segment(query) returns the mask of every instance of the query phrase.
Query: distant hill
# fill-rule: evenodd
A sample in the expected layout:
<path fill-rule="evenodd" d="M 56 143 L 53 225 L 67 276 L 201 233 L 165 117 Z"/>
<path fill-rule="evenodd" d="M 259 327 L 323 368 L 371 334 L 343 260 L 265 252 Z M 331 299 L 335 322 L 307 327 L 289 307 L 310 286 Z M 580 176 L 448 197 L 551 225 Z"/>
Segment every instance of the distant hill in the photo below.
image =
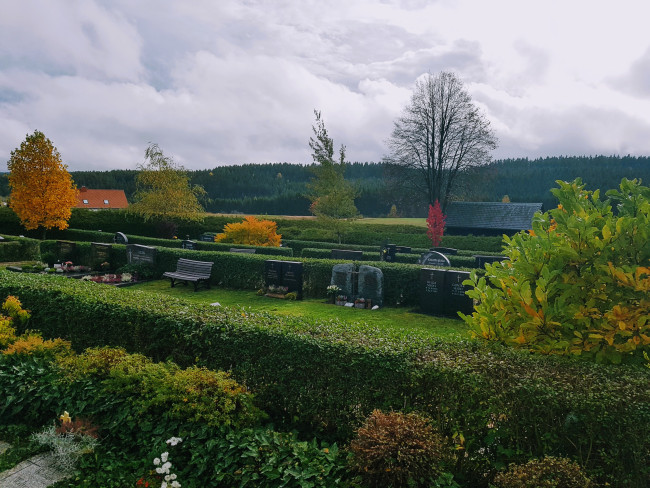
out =
<path fill-rule="evenodd" d="M 506 194 L 512 202 L 542 202 L 545 210 L 557 204 L 549 189 L 556 187 L 556 180 L 570 181 L 580 176 L 589 189 L 601 189 L 603 193 L 608 189 L 616 188 L 622 178 L 641 178 L 645 184 L 650 184 L 650 157 L 616 156 L 592 156 L 568 157 L 558 156 L 530 160 L 526 158 L 497 160 L 486 166 L 476 168 L 462 175 L 454 196 L 458 201 L 501 201 Z M 188 172 L 192 183 L 204 186 L 208 196 L 202 203 L 208 212 L 309 215 L 309 201 L 305 196 L 313 165 L 299 165 L 284 163 L 270 163 L 219 167 Z M 397 210 L 405 216 L 420 217 L 426 215 L 426 204 L 418 199 L 417 195 L 392 195 L 384 182 L 384 165 L 380 163 L 356 163 L 349 164 L 345 176 L 357 185 L 359 192 L 356 204 L 362 214 L 369 217 L 383 216 L 389 212 L 391 205 L 401 198 L 411 203 Z M 135 191 L 135 170 L 112 170 L 108 171 L 77 171 L 71 173 L 76 185 L 97 189 L 123 189 L 130 201 Z M 9 194 L 7 173 L 0 173 L 0 196 Z"/>

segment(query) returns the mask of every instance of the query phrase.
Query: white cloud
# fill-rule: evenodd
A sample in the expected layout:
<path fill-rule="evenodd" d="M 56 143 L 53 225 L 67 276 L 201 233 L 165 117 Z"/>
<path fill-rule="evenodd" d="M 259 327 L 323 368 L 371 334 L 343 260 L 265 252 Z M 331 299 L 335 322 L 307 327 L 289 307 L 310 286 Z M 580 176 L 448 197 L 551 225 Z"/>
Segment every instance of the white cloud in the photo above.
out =
<path fill-rule="evenodd" d="M 373 1 L 323 0 L 294 1 L 234 0 L 179 2 L 167 0 L 29 0 L 0 3 L 0 150 L 6 157 L 35 128 L 50 137 L 72 169 L 135 168 L 148 142 L 155 142 L 189 168 L 206 168 L 221 164 L 282 161 L 311 162 L 308 144 L 315 109 L 319 109 L 336 144 L 347 144 L 349 160 L 381 160 L 394 120 L 408 101 L 414 80 L 423 73 L 454 70 L 463 78 L 470 93 L 489 117 L 502 143 L 495 157 L 612 153 L 649 154 L 647 132 L 650 120 L 650 48 L 645 25 L 650 9 L 641 2 L 622 0 L 615 5 L 602 0 L 565 2 L 410 0 Z"/>

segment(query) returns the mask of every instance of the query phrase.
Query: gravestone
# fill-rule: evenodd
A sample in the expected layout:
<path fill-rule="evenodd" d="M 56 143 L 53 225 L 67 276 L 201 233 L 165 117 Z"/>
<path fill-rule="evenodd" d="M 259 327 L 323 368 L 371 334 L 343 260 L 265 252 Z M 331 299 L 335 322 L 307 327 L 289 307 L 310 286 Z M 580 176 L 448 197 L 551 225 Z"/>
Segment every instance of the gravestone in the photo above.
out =
<path fill-rule="evenodd" d="M 453 248 L 441 247 L 435 247 L 430 249 L 432 251 L 436 251 L 443 254 L 452 255 L 457 255 L 458 249 Z"/>
<path fill-rule="evenodd" d="M 470 272 L 451 270 L 446 270 L 445 283 L 445 314 L 452 315 L 457 315 L 458 310 L 467 316 L 473 312 L 473 299 L 464 293 L 472 287 L 468 285 L 463 285 L 463 281 L 470 278 Z"/>
<path fill-rule="evenodd" d="M 197 250 L 197 246 L 196 242 L 189 240 L 188 241 L 187 239 L 182 241 L 182 246 L 181 244 L 182 249 L 193 250 Z"/>
<path fill-rule="evenodd" d="M 74 256 L 76 247 L 76 243 L 69 241 L 57 241 L 58 249 L 58 256 L 61 261 L 66 261 L 71 260 Z"/>
<path fill-rule="evenodd" d="M 358 261 L 363 259 L 363 251 L 346 250 L 332 249 L 331 252 L 331 259 L 346 260 Z"/>
<path fill-rule="evenodd" d="M 282 286 L 282 262 L 277 260 L 266 260 L 265 263 L 264 276 L 265 284 L 268 288 L 268 286 Z"/>
<path fill-rule="evenodd" d="M 396 252 L 398 253 L 409 254 L 412 252 L 412 248 L 407 246 L 396 246 Z"/>
<path fill-rule="evenodd" d="M 491 263 L 498 262 L 509 259 L 507 256 L 500 255 L 496 256 L 492 255 L 474 255 L 475 263 L 475 267 L 480 269 L 484 268 L 486 263 Z"/>
<path fill-rule="evenodd" d="M 445 313 L 444 309 L 445 303 L 445 286 L 446 270 L 426 268 L 422 268 L 420 276 L 420 303 L 421 309 L 424 313 L 438 315 Z"/>
<path fill-rule="evenodd" d="M 105 262 L 109 262 L 112 246 L 111 244 L 99 243 L 91 242 L 91 258 L 93 267 Z"/>
<path fill-rule="evenodd" d="M 383 289 L 383 272 L 378 268 L 366 265 L 362 265 L 359 267 L 358 278 L 358 297 L 372 300 L 372 305 L 383 306 L 383 300 L 384 296 Z"/>
<path fill-rule="evenodd" d="M 355 269 L 354 264 L 350 263 L 336 264 L 332 269 L 331 283 L 330 284 L 338 286 L 341 290 L 338 294 L 346 296 L 350 299 L 354 294 L 352 275 L 353 275 Z"/>
<path fill-rule="evenodd" d="M 130 264 L 145 264 L 153 266 L 155 262 L 156 252 L 156 247 L 147 246 L 136 244 L 127 244 L 127 262 Z"/>
<path fill-rule="evenodd" d="M 282 261 L 282 285 L 288 288 L 288 292 L 296 292 L 298 299 L 302 299 L 303 286 L 303 282 L 302 278 L 303 274 L 303 262 Z"/>
<path fill-rule="evenodd" d="M 395 258 L 396 250 L 397 246 L 393 244 L 387 244 L 382 248 L 380 256 L 381 257 L 381 261 L 391 262 L 395 262 Z"/>
<path fill-rule="evenodd" d="M 128 239 L 126 235 L 124 233 L 120 232 L 116 232 L 113 238 L 113 242 L 117 244 L 128 244 Z"/>
<path fill-rule="evenodd" d="M 255 254 L 256 250 L 253 248 L 231 248 L 230 247 L 229 252 L 234 253 L 244 253 Z"/>
<path fill-rule="evenodd" d="M 214 239 L 214 235 L 216 234 L 210 233 L 205 233 L 199 236 L 199 240 L 203 242 L 215 242 Z"/>
<path fill-rule="evenodd" d="M 449 259 L 443 254 L 439 252 L 435 251 L 429 251 L 422 254 L 419 260 L 419 264 L 427 266 L 451 266 Z"/>

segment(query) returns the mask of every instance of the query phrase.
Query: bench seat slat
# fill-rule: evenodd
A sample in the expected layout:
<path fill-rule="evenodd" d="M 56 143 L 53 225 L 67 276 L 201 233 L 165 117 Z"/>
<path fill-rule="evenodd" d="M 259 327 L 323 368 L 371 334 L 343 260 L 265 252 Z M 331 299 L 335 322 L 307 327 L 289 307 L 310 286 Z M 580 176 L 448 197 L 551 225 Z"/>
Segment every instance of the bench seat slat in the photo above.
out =
<path fill-rule="evenodd" d="M 179 258 L 176 271 L 172 272 L 166 272 L 162 275 L 171 279 L 171 286 L 174 287 L 176 280 L 187 282 L 192 282 L 196 292 L 199 282 L 205 282 L 208 288 L 210 287 L 210 281 L 209 283 L 213 262 L 206 262 L 190 260 L 185 258 Z"/>

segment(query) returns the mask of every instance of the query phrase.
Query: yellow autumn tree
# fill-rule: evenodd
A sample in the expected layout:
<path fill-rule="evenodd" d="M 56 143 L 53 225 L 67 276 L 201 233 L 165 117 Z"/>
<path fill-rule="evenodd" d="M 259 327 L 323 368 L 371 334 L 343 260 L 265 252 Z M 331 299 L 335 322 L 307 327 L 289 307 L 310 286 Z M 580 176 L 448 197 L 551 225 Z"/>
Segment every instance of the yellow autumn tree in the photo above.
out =
<path fill-rule="evenodd" d="M 9 205 L 21 220 L 22 224 L 27 230 L 42 229 L 42 238 L 45 238 L 46 230 L 55 227 L 67 229 L 72 207 L 77 204 L 77 190 L 67 170 L 67 166 L 62 163 L 61 156 L 50 140 L 41 131 L 35 131 L 32 135 L 28 135 L 19 148 L 12 151 L 10 159 L 7 164 L 9 172 L 9 184 L 11 191 Z"/>
<path fill-rule="evenodd" d="M 277 234 L 277 223 L 269 220 L 259 220 L 253 216 L 246 216 L 243 222 L 226 224 L 224 228 L 224 232 L 215 236 L 215 241 L 219 242 L 272 247 L 279 247 L 281 242 L 281 235 Z"/>

